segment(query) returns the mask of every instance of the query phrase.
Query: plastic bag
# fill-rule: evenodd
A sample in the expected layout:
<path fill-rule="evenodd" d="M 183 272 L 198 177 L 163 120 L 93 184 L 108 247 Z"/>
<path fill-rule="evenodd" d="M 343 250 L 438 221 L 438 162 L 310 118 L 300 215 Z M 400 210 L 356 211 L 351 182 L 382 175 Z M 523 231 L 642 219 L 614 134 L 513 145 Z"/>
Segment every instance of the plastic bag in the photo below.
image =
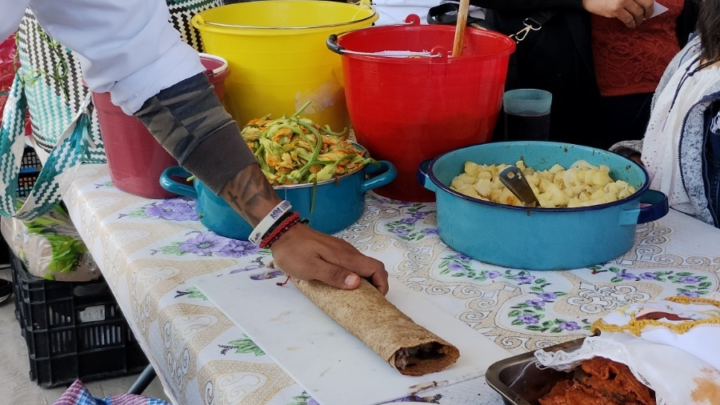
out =
<path fill-rule="evenodd" d="M 101 274 L 97 266 L 67 214 L 60 206 L 56 206 L 54 210 L 30 221 L 23 221 L 13 218 L 0 218 L 0 232 L 7 242 L 13 252 L 24 264 L 27 270 L 31 275 L 49 280 L 69 282 L 83 282 L 98 279 Z"/>

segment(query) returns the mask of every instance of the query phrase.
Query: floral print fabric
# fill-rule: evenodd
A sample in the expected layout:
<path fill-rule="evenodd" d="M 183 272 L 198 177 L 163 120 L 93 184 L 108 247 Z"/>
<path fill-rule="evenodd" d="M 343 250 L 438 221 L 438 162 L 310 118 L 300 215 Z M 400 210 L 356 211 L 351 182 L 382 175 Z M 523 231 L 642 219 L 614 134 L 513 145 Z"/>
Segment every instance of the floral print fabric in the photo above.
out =
<path fill-rule="evenodd" d="M 267 269 L 260 277 L 285 281 L 284 273 L 272 267 L 272 254 L 247 242 L 223 238 L 206 229 L 195 215 L 192 199 L 149 200 L 127 194 L 111 186 L 105 165 L 87 165 L 81 169 L 78 180 L 65 198 L 72 219 L 105 276 L 144 351 L 148 354 L 169 396 L 177 404 L 201 404 L 316 405 L 315 401 L 239 328 L 230 322 L 195 286 L 195 280 L 210 274 L 227 278 L 228 282 L 248 271 Z M 368 192 L 365 211 L 359 221 L 337 235 L 357 247 L 362 252 L 382 261 L 391 275 L 500 346 L 517 354 L 589 335 L 592 322 L 626 305 L 678 295 L 719 299 L 720 230 L 674 211 L 659 221 L 638 226 L 635 246 L 621 257 L 592 267 L 565 271 L 533 271 L 504 268 L 475 260 L 446 246 L 438 236 L 434 204 L 397 202 Z M 441 387 L 396 400 L 402 402 L 502 405 L 501 397 L 486 385 L 483 377 L 446 387 Z"/>

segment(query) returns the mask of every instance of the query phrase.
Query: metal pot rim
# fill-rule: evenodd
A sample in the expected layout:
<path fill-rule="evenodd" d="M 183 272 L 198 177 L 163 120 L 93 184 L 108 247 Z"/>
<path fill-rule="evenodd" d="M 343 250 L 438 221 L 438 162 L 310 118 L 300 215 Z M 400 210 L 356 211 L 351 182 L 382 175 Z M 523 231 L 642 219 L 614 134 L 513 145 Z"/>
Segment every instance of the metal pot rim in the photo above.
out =
<path fill-rule="evenodd" d="M 526 212 L 578 212 L 595 211 L 625 204 L 641 197 L 649 188 L 649 175 L 645 168 L 633 161 L 623 156 L 610 151 L 579 145 L 567 143 L 541 141 L 528 141 L 528 143 L 541 143 L 546 145 L 565 146 L 570 146 L 596 152 L 612 154 L 616 155 L 640 169 L 645 176 L 645 181 L 641 187 L 633 194 L 625 198 L 612 202 L 585 207 L 563 208 L 526 207 L 503 204 L 487 201 L 471 197 L 458 192 L 443 184 L 438 180 L 433 171 L 434 165 L 441 159 L 447 155 L 460 150 L 472 148 L 488 144 L 473 145 L 447 152 L 433 159 L 428 166 L 427 173 L 429 178 L 438 188 L 438 189 L 465 200 L 471 202 L 494 207 Z M 498 142 L 493 144 L 507 143 L 510 144 L 511 142 Z"/>
<path fill-rule="evenodd" d="M 364 165 L 359 169 L 351 173 L 344 174 L 344 175 L 320 182 L 312 183 L 306 183 L 287 185 L 283 185 L 273 186 L 274 189 L 279 190 L 288 190 L 292 189 L 305 188 L 309 187 L 326 185 L 332 183 L 342 181 L 343 178 L 354 175 L 360 173 L 364 170 L 367 165 Z"/>

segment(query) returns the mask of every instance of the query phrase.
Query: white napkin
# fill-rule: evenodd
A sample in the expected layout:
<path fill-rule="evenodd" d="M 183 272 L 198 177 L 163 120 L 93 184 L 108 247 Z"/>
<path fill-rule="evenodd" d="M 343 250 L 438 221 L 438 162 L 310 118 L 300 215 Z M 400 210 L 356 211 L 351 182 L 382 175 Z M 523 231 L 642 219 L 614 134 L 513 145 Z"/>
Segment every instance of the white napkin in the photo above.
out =
<path fill-rule="evenodd" d="M 535 353 L 538 363 L 544 366 L 563 371 L 572 370 L 584 360 L 600 356 L 627 365 L 637 379 L 655 391 L 658 405 L 704 405 L 720 403 L 720 302 L 708 300 L 675 297 L 671 300 L 629 305 L 612 312 L 594 325 L 602 331 L 600 336 L 586 338 L 581 348 L 572 352 L 547 352 L 540 350 Z"/>

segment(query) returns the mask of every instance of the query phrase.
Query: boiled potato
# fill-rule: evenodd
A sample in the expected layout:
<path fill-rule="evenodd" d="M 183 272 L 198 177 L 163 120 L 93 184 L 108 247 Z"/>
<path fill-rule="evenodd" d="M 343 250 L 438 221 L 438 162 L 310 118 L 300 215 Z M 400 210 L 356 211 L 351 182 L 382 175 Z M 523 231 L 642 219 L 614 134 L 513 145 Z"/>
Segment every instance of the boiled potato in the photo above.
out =
<path fill-rule="evenodd" d="M 550 169 L 537 171 L 528 166 L 522 160 L 514 163 L 524 174 L 542 207 L 547 208 L 570 207 L 583 207 L 615 201 L 628 197 L 636 192 L 635 188 L 626 182 L 620 180 L 614 181 L 610 175 L 610 168 L 605 165 L 595 166 L 584 160 L 575 161 L 568 170 L 558 164 L 553 165 Z M 471 197 L 503 204 L 520 206 L 524 205 L 499 181 L 499 173 L 506 168 L 507 164 L 491 165 L 485 165 L 469 161 L 464 164 L 464 172 L 455 177 L 451 183 L 451 188 L 463 194 Z"/>

